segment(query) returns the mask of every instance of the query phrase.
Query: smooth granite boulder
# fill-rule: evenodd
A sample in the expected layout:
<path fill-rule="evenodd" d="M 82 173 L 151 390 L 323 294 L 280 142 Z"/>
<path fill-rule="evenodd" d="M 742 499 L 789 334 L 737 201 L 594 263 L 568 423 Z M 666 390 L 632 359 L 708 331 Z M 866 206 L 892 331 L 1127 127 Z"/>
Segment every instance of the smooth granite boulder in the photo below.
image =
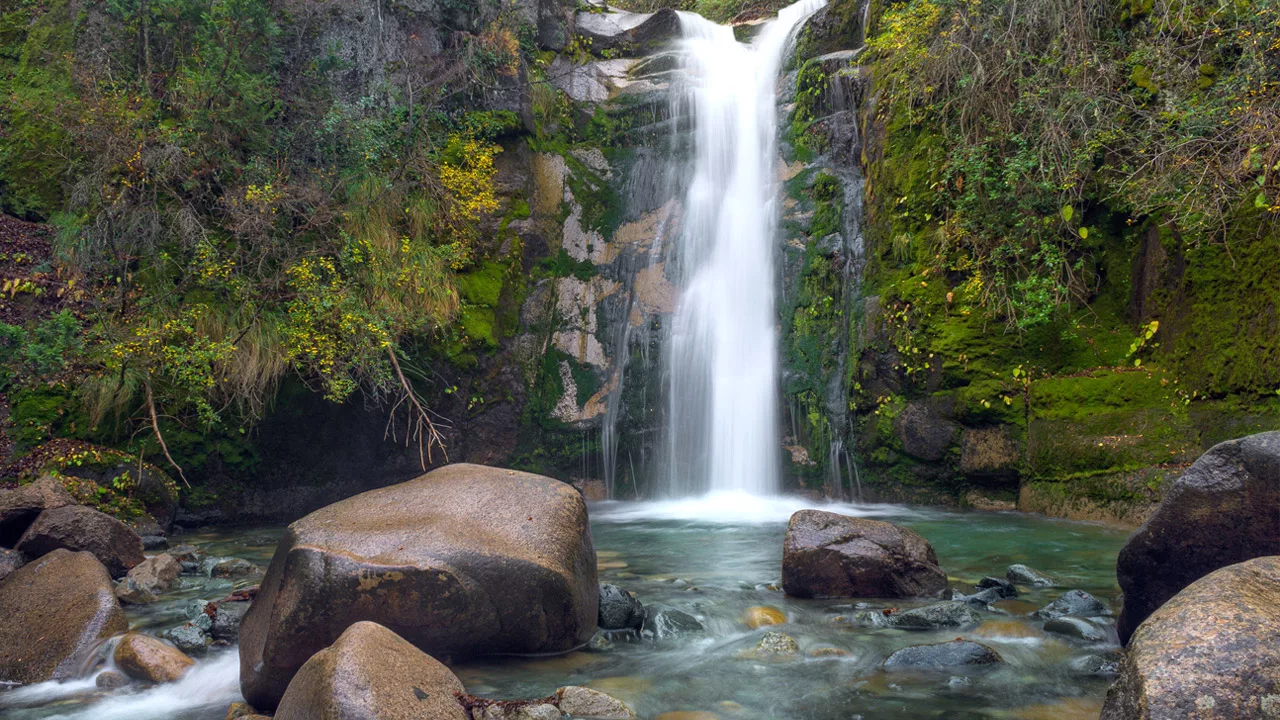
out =
<path fill-rule="evenodd" d="M 1201 718 L 1266 719 L 1280 715 L 1280 556 L 1259 558 L 1222 568 L 1190 584 L 1147 618 L 1133 635 L 1101 714 L 1101 720 L 1164 720 Z"/>
<path fill-rule="evenodd" d="M 363 620 L 377 622 L 428 654 L 443 658 L 501 653 L 556 653 L 585 645 L 595 632 L 599 597 L 596 562 L 584 500 L 571 486 L 539 475 L 467 464 L 445 466 L 409 482 L 367 492 L 319 510 L 292 524 L 279 544 L 254 601 L 240 626 L 241 683 L 245 699 L 258 709 L 274 709 L 293 675 L 311 656 L 333 643 L 350 625 Z"/>
<path fill-rule="evenodd" d="M 97 647 L 99 641 L 127 631 L 128 622 L 116 598 L 109 575 L 101 563 L 90 553 L 56 549 L 18 569 L 0 583 L 0 681 L 25 684 L 73 677 L 87 654 Z"/>

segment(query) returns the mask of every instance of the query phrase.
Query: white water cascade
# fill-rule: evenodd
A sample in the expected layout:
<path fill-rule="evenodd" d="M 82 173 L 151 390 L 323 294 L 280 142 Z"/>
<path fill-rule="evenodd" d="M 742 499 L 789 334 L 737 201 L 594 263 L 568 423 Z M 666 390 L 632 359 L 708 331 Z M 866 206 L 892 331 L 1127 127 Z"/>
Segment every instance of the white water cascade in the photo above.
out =
<path fill-rule="evenodd" d="M 732 28 L 715 24 L 695 14 L 681 13 L 687 89 L 675 94 L 675 115 L 692 121 L 694 158 L 677 261 L 682 294 L 673 320 L 667 358 L 670 386 L 666 479 L 666 495 L 676 497 L 727 490 L 764 496 L 778 492 L 777 365 L 774 248 L 779 214 L 776 149 L 778 108 L 777 87 L 781 65 L 798 27 L 827 0 L 803 0 L 784 9 L 748 44 L 736 42 Z"/>

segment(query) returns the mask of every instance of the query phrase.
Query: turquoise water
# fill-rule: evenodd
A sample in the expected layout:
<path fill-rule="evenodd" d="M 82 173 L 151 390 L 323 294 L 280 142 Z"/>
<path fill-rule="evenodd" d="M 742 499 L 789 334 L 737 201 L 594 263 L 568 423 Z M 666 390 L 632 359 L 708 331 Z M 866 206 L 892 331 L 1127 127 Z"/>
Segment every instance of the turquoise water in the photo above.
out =
<path fill-rule="evenodd" d="M 1001 575 L 1010 563 L 1024 563 L 1061 579 L 1061 587 L 1026 592 L 1007 609 L 985 614 L 986 624 L 970 632 L 859 628 L 848 620 L 859 609 L 907 608 L 924 603 L 870 601 L 857 608 L 851 601 L 793 600 L 779 591 L 781 551 L 787 517 L 804 502 L 722 496 L 696 501 L 638 504 L 599 504 L 591 507 L 593 533 L 601 564 L 600 580 L 632 590 L 648 607 L 673 607 L 698 617 L 706 631 L 666 640 L 613 638 L 610 650 L 587 650 L 550 658 L 509 658 L 454 667 L 472 694 L 505 698 L 543 697 L 564 685 L 591 685 L 628 701 L 642 717 L 654 718 L 666 713 L 704 713 L 672 716 L 672 720 L 871 719 L 1094 718 L 1110 680 L 1071 670 L 1072 659 L 1113 648 L 1048 637 L 1025 614 L 1071 588 L 1084 589 L 1118 610 L 1114 560 L 1128 533 L 1103 526 L 1008 513 L 963 513 L 890 506 L 838 506 L 831 509 L 894 522 L 913 528 L 931 541 L 954 589 L 967 593 L 983 574 Z M 96 693 L 82 683 L 42 685 L 0 695 L 0 716 L 26 720 L 40 717 L 220 720 L 237 694 L 234 649 L 206 657 L 182 686 Z M 908 645 L 950 640 L 971 637 L 995 648 L 1006 662 L 993 668 L 913 675 L 883 672 L 879 666 L 892 651 Z M 265 565 L 281 532 L 279 528 L 193 534 L 180 537 L 213 555 L 244 557 Z M 231 589 L 231 582 L 188 579 L 163 602 L 130 613 L 135 627 L 153 632 L 180 622 L 184 603 L 192 597 L 218 599 Z M 769 630 L 785 631 L 800 643 L 800 657 L 769 662 L 742 657 Z M 750 630 L 742 621 L 743 612 L 754 606 L 770 606 L 786 614 L 786 625 Z"/>

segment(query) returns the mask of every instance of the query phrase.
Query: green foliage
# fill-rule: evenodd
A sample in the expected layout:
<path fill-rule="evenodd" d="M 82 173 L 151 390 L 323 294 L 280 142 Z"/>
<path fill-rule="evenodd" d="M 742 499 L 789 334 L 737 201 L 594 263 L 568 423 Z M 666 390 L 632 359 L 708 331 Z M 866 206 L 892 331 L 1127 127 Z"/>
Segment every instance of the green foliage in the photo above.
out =
<path fill-rule="evenodd" d="M 81 323 L 70 311 L 64 310 L 43 320 L 30 330 L 0 322 L 0 372 L 6 385 L 16 378 L 33 379 L 57 374 L 68 367 L 70 359 L 82 350 Z"/>

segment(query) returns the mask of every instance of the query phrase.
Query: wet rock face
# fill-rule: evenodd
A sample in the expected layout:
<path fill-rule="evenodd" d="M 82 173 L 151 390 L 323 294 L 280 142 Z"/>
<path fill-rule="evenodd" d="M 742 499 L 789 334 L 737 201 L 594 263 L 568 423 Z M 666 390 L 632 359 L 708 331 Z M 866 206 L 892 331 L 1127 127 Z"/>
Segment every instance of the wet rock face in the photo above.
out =
<path fill-rule="evenodd" d="M 0 681 L 30 683 L 73 677 L 85 654 L 93 649 L 98 641 L 128 630 L 128 622 L 114 594 L 110 577 L 100 562 L 90 553 L 57 549 L 15 571 L 0 584 L 0 673 Z"/>
<path fill-rule="evenodd" d="M 576 17 L 576 29 L 579 35 L 590 41 L 592 49 L 597 51 L 612 50 L 631 56 L 642 55 L 660 48 L 670 41 L 680 37 L 680 21 L 677 13 L 670 9 L 664 9 L 655 13 L 641 14 L 626 12 L 579 12 Z"/>
<path fill-rule="evenodd" d="M 430 718 L 434 720 L 469 720 L 468 713 L 456 696 L 464 691 L 462 683 L 443 665 L 385 627 L 371 622 L 357 622 L 345 630 L 332 645 L 309 658 L 289 684 L 274 716 L 278 720 L 311 720 L 315 718 L 362 718 L 368 720 L 408 718 Z"/>
<path fill-rule="evenodd" d="M 280 543 L 240 631 L 241 684 L 246 700 L 259 709 L 275 707 L 294 672 L 356 621 L 374 619 L 422 650 L 443 656 L 566 651 L 586 643 L 595 631 L 599 598 L 595 558 L 584 500 L 571 486 L 539 475 L 457 463 L 411 481 L 368 492 L 317 511 L 293 524 Z"/>
<path fill-rule="evenodd" d="M 1254 559 L 1222 568 L 1194 582 L 1150 615 L 1133 635 L 1103 709 L 1101 720 L 1162 720 L 1166 718 L 1268 718 L 1280 711 L 1280 556 Z"/>
<path fill-rule="evenodd" d="M 1256 557 L 1280 554 L 1280 432 L 1268 432 L 1218 444 L 1205 453 L 1191 468 L 1167 488 L 1162 501 L 1148 522 L 1132 536 L 1119 555 L 1116 574 L 1124 594 L 1124 604 L 1118 625 L 1121 641 L 1127 643 L 1139 625 L 1155 610 L 1189 584 L 1219 568 Z"/>
<path fill-rule="evenodd" d="M 987 665 L 1003 662 L 1001 656 L 993 649 L 983 644 L 969 641 L 956 640 L 949 642 L 936 644 L 912 646 L 896 651 L 885 660 L 883 667 L 887 670 L 922 669 L 932 669 L 964 666 Z"/>
<path fill-rule="evenodd" d="M 122 577 L 132 568 L 145 560 L 141 538 L 123 522 L 91 508 L 76 505 L 60 507 L 43 511 L 25 532 L 15 548 L 29 557 L 39 557 L 56 549 L 90 552 L 105 566 L 113 578 Z"/>
<path fill-rule="evenodd" d="M 849 517 L 819 510 L 801 510 L 791 517 L 784 544 L 782 573 L 784 590 L 791 596 L 803 598 L 860 597 L 909 597 L 937 595 L 947 588 L 946 575 L 938 565 L 935 551 L 924 538 L 913 531 L 880 521 Z"/>
<path fill-rule="evenodd" d="M 894 421 L 894 429 L 907 453 L 925 462 L 937 462 L 943 459 L 946 450 L 955 438 L 958 431 L 957 426 L 923 402 L 914 402 L 907 405 Z"/>

